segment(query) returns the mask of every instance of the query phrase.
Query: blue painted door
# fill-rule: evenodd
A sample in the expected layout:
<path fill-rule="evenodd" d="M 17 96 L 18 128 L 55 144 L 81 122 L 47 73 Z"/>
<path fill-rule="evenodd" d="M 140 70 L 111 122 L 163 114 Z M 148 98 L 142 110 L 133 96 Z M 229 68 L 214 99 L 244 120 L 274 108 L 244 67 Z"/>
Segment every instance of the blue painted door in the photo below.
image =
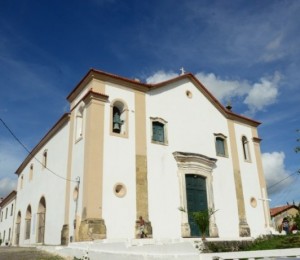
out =
<path fill-rule="evenodd" d="M 206 182 L 206 178 L 196 175 L 192 174 L 188 174 L 185 178 L 186 182 L 187 207 L 188 213 L 188 218 L 191 231 L 191 236 L 193 237 L 197 237 L 201 236 L 199 229 L 194 220 L 192 216 L 192 213 L 197 211 L 208 210 L 207 201 Z"/>

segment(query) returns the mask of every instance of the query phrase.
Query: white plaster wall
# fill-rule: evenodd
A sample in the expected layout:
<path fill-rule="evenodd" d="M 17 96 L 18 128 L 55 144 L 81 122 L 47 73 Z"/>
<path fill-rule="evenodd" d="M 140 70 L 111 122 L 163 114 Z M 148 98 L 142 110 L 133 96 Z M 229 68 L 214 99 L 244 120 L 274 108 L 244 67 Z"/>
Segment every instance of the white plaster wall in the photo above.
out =
<path fill-rule="evenodd" d="M 64 220 L 65 204 L 65 194 L 66 180 L 58 177 L 43 167 L 37 160 L 42 162 L 43 151 L 47 148 L 48 154 L 47 167 L 53 171 L 56 174 L 64 178 L 66 177 L 68 139 L 69 129 L 69 124 L 66 124 L 55 134 L 49 142 L 48 141 L 34 157 L 38 160 L 32 159 L 25 168 L 19 177 L 18 188 L 18 195 L 17 210 L 15 216 L 15 222 L 19 211 L 21 212 L 21 222 L 20 245 L 31 244 L 35 244 L 37 240 L 37 216 L 39 201 L 44 195 L 46 203 L 46 217 L 45 238 L 44 240 L 45 244 L 55 245 L 60 244 L 60 235 Z M 31 227 L 31 236 L 29 240 L 24 240 L 25 236 L 25 218 L 28 205 L 31 205 L 32 218 Z M 32 162 L 34 164 L 33 177 L 31 181 L 29 181 L 29 168 Z M 20 190 L 20 176 L 24 175 L 23 188 Z"/>
<path fill-rule="evenodd" d="M 177 165 L 172 153 L 176 151 L 198 153 L 209 157 L 218 159 L 217 166 L 213 171 L 213 184 L 215 207 L 218 211 L 216 214 L 216 220 L 219 230 L 220 237 L 230 237 L 238 235 L 238 217 L 235 191 L 233 179 L 233 171 L 229 140 L 227 141 L 229 158 L 225 158 L 216 156 L 215 145 L 215 138 L 214 133 L 221 133 L 225 135 L 229 138 L 227 121 L 221 114 L 203 95 L 194 85 L 186 80 L 181 81 L 166 87 L 151 91 L 147 99 L 147 126 L 148 160 L 149 200 L 150 221 L 151 219 L 154 235 L 160 237 L 180 237 L 180 215 L 178 209 L 179 205 L 179 184 L 177 174 Z M 150 117 L 158 117 L 162 118 L 168 122 L 168 146 L 151 143 L 151 126 Z M 186 96 L 186 90 L 191 91 L 193 95 L 191 99 Z"/>
<path fill-rule="evenodd" d="M 135 148 L 135 95 L 132 90 L 112 84 L 106 84 L 106 93 L 109 97 L 109 101 L 112 102 L 116 99 L 124 101 L 129 109 L 127 122 L 128 124 L 128 137 L 123 137 L 112 135 L 110 133 L 110 123 L 111 103 L 105 104 L 104 135 L 104 149 L 103 190 L 103 218 L 104 218 L 107 230 L 107 238 L 133 238 L 135 234 L 134 232 L 136 216 L 136 187 Z M 113 189 L 117 183 L 121 183 L 125 185 L 127 192 L 125 196 L 121 198 L 116 196 Z"/>
<path fill-rule="evenodd" d="M 237 144 L 240 166 L 241 175 L 243 188 L 247 221 L 251 230 L 251 235 L 256 236 L 260 235 L 263 231 L 265 226 L 265 221 L 263 203 L 259 180 L 259 176 L 257 171 L 257 167 L 252 133 L 250 127 L 239 123 L 235 123 L 236 140 Z M 244 160 L 242 140 L 242 136 L 246 136 L 249 143 L 250 161 L 246 161 Z M 257 207 L 252 207 L 250 203 L 251 197 L 254 197 L 257 201 Z"/>
<path fill-rule="evenodd" d="M 1 215 L 3 211 L 3 217 L 1 222 L 0 223 L 0 239 L 2 239 L 2 243 L 1 246 L 5 246 L 5 243 L 11 244 L 13 240 L 13 229 L 14 225 L 13 225 L 16 202 L 16 199 L 12 199 L 14 200 L 10 200 L 6 205 L 1 208 L 0 215 L 0 221 L 1 219 Z M 10 233 L 10 239 L 9 236 L 9 229 L 11 230 Z M 11 211 L 11 209 L 13 206 L 13 211 Z M 4 230 L 5 232 L 5 239 L 4 236 Z M 6 214 L 6 209 L 7 211 L 7 217 Z"/>
<path fill-rule="evenodd" d="M 85 133 L 86 111 L 84 108 L 83 113 L 83 127 L 82 138 L 76 140 L 75 132 L 76 126 L 76 115 L 74 120 L 73 138 L 72 143 L 72 156 L 71 161 L 72 159 L 71 172 L 71 179 L 76 181 L 79 177 L 80 182 L 79 185 L 78 201 L 76 202 L 73 198 L 73 194 L 74 190 L 77 185 L 77 182 L 72 182 L 70 188 L 70 194 L 69 217 L 69 235 L 75 237 L 73 222 L 76 217 L 77 216 L 81 217 L 82 215 L 83 186 L 84 184 L 84 155 L 85 137 L 84 139 Z M 77 208 L 75 207 L 77 202 Z M 77 223 L 78 226 L 81 223 Z"/>
<path fill-rule="evenodd" d="M 213 172 L 213 191 L 215 195 L 215 209 L 218 211 L 215 213 L 217 228 L 218 226 L 219 236 L 222 238 L 230 238 L 239 236 L 239 222 L 237 204 L 236 197 L 236 193 L 235 182 L 233 174 L 233 169 L 231 163 L 231 157 L 225 158 L 217 157 L 218 160 L 216 164 L 217 164 L 218 171 L 215 169 Z"/>

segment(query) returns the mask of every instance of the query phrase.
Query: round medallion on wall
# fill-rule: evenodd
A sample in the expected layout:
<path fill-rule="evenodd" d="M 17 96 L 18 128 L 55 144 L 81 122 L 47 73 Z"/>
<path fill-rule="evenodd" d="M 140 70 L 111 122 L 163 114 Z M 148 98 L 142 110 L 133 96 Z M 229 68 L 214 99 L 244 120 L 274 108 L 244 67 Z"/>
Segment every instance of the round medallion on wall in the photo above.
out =
<path fill-rule="evenodd" d="M 257 201 L 256 198 L 252 197 L 250 199 L 250 204 L 254 209 L 257 205 Z"/>
<path fill-rule="evenodd" d="M 188 98 L 192 98 L 192 92 L 188 90 L 186 91 L 186 95 Z"/>
<path fill-rule="evenodd" d="M 114 190 L 114 192 L 116 196 L 121 198 L 125 196 L 127 191 L 126 188 L 126 186 L 124 184 L 120 183 L 116 183 L 113 190 Z"/>

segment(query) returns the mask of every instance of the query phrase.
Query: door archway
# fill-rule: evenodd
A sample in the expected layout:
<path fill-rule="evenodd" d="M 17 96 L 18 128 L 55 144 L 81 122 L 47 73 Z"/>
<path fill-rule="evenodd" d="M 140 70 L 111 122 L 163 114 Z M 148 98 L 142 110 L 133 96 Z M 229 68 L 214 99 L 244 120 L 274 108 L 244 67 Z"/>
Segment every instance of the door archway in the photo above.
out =
<path fill-rule="evenodd" d="M 25 240 L 28 239 L 30 239 L 31 227 L 31 219 L 32 215 L 31 211 L 31 207 L 29 204 L 26 211 L 25 224 Z"/>
<path fill-rule="evenodd" d="M 188 220 L 190 227 L 191 234 L 189 235 L 192 237 L 199 237 L 203 234 L 201 234 L 197 225 L 193 217 L 193 212 L 203 211 L 208 210 L 207 195 L 206 182 L 206 178 L 202 176 L 198 175 L 190 174 L 186 174 L 185 176 L 186 190 L 187 206 Z"/>
<path fill-rule="evenodd" d="M 20 242 L 20 234 L 21 218 L 21 212 L 19 211 L 17 216 L 16 225 L 16 231 L 15 244 L 18 246 Z"/>
<path fill-rule="evenodd" d="M 43 196 L 40 200 L 38 208 L 37 216 L 38 218 L 38 228 L 37 233 L 38 231 L 37 238 L 37 243 L 41 243 L 44 244 L 45 232 L 46 214 L 46 202 L 44 197 Z"/>
<path fill-rule="evenodd" d="M 174 152 L 173 155 L 177 163 L 178 169 L 178 176 L 180 189 L 181 229 L 181 233 L 182 237 L 200 236 L 200 233 L 192 218 L 191 212 L 208 209 L 215 211 L 212 180 L 213 181 L 212 173 L 214 166 L 215 168 L 217 159 L 211 158 L 201 154 L 181 152 Z M 218 229 L 215 220 L 215 216 L 213 215 L 210 220 L 209 231 L 209 236 L 214 237 L 218 237 Z"/>

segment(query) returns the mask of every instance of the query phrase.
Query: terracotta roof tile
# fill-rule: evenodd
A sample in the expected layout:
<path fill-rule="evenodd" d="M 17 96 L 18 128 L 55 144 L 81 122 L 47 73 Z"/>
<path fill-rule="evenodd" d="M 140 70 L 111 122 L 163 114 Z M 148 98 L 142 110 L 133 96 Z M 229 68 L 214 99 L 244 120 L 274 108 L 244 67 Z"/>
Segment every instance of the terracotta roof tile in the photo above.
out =
<path fill-rule="evenodd" d="M 272 217 L 277 215 L 291 208 L 295 208 L 298 209 L 298 207 L 294 205 L 284 205 L 286 206 L 281 206 L 273 208 L 270 209 L 270 213 Z"/>

